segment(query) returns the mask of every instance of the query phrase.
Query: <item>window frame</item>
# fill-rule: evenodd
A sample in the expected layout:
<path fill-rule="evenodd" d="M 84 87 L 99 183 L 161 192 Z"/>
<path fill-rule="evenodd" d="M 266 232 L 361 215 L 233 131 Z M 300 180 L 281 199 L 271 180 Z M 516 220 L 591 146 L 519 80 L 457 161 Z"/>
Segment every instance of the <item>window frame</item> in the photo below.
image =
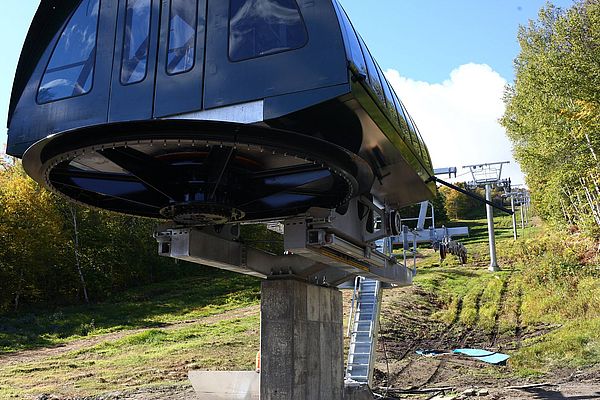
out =
<path fill-rule="evenodd" d="M 71 22 L 74 16 L 82 5 L 85 0 L 82 0 L 74 9 L 61 27 L 57 34 L 58 34 L 49 57 L 45 65 L 44 70 L 39 80 L 36 91 L 35 103 L 40 106 L 49 104 L 60 101 L 86 96 L 93 91 L 95 82 L 98 41 L 99 36 L 102 7 L 103 0 L 98 0 L 98 14 L 96 20 L 96 30 L 93 54 L 93 66 L 91 74 L 91 84 L 89 90 L 80 94 L 72 95 L 71 96 L 58 98 L 47 101 L 40 101 L 39 96 L 43 81 L 47 73 L 50 64 L 58 46 L 59 45 L 63 34 Z"/>
<path fill-rule="evenodd" d="M 396 107 L 394 103 L 394 96 L 395 92 L 391 86 L 379 64 L 376 64 L 378 71 L 380 75 L 380 80 L 382 80 L 382 86 L 383 91 L 386 102 L 386 109 L 388 116 L 395 128 L 398 123 L 399 125 L 398 117 L 398 113 Z M 393 120 L 396 119 L 396 123 L 394 125 Z M 395 119 L 393 113 L 395 113 L 396 118 Z M 383 83 L 385 81 L 385 86 Z"/>
<path fill-rule="evenodd" d="M 195 21 L 194 29 L 193 46 L 193 52 L 192 63 L 190 67 L 184 70 L 175 72 L 169 72 L 169 53 L 171 49 L 171 37 L 173 14 L 173 4 L 175 0 L 169 0 L 169 16 L 167 38 L 166 46 L 165 65 L 165 71 L 168 76 L 174 76 L 187 73 L 191 71 L 195 68 L 198 49 L 198 25 L 199 7 L 198 0 L 193 0 L 195 7 L 194 21 Z"/>
<path fill-rule="evenodd" d="M 121 59 L 119 71 L 119 83 L 123 86 L 128 86 L 138 84 L 144 82 L 148 76 L 149 69 L 148 66 L 150 58 L 151 49 L 151 45 L 150 40 L 152 33 L 152 23 L 154 10 L 153 4 L 153 0 L 147 0 L 149 3 L 148 34 L 147 38 L 148 42 L 146 46 L 146 61 L 144 73 L 143 77 L 141 79 L 131 82 L 123 82 L 123 76 L 125 61 L 125 48 L 127 36 L 127 25 L 128 7 L 130 0 L 125 0 L 125 8 L 123 34 L 121 50 Z"/>
<path fill-rule="evenodd" d="M 334 0 L 334 3 L 340 26 L 343 31 L 342 33 L 344 37 L 348 39 L 347 47 L 349 54 L 347 54 L 347 59 L 355 65 L 357 72 L 362 73 L 368 78 L 368 69 L 367 65 L 358 34 L 344 8 L 340 5 L 338 1 Z M 361 66 L 356 64 L 352 44 L 355 40 L 359 54 L 355 57 L 362 61 L 362 66 L 364 66 L 364 70 L 361 70 Z"/>
<path fill-rule="evenodd" d="M 405 110 L 403 104 L 399 98 L 399 97 L 394 90 L 393 94 L 394 100 L 394 104 L 397 111 L 398 121 L 399 126 L 401 135 L 405 137 L 405 138 L 410 137 L 410 132 L 408 124 L 406 120 L 405 114 Z"/>
<path fill-rule="evenodd" d="M 370 52 L 364 40 L 361 36 L 357 34 L 361 48 L 363 52 L 363 57 L 364 57 L 367 70 L 367 78 L 370 88 L 378 99 L 383 103 L 384 107 L 387 107 L 383 85 L 379 76 L 378 67 L 377 63 Z M 375 77 L 378 81 L 381 88 L 380 97 L 375 87 L 375 83 L 372 81 Z M 372 64 L 374 67 L 376 76 L 372 78 L 372 75 L 369 67 L 369 63 L 368 59 L 370 59 Z"/>
<path fill-rule="evenodd" d="M 227 35 L 227 58 L 229 62 L 233 63 L 237 63 L 246 61 L 259 59 L 265 57 L 276 55 L 287 52 L 292 51 L 299 50 L 307 46 L 310 41 L 309 31 L 297 0 L 291 0 L 295 5 L 299 15 L 305 35 L 305 40 L 302 45 L 297 47 L 284 49 L 269 53 L 240 59 L 232 59 L 231 54 L 231 32 L 232 10 L 231 4 L 233 0 L 228 0 L 228 12 Z"/>

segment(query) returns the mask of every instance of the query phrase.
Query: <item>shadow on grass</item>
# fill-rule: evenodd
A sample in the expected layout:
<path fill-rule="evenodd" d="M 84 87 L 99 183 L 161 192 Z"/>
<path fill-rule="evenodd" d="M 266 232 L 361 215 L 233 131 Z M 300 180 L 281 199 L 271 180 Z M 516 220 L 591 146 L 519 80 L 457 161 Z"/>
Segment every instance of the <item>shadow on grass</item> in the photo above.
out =
<path fill-rule="evenodd" d="M 468 226 L 469 230 L 469 237 L 465 237 L 455 238 L 463 244 L 471 244 L 488 243 L 488 236 L 487 219 L 478 219 L 476 220 L 458 220 L 447 224 L 448 227 Z M 497 217 L 495 220 L 495 230 L 496 239 L 509 238 L 513 237 L 512 223 L 509 217 Z M 520 235 L 520 230 L 517 231 Z"/>
<path fill-rule="evenodd" d="M 451 268 L 441 267 L 429 267 L 425 268 L 419 269 L 418 274 L 424 277 L 430 274 L 434 274 L 438 277 L 449 279 L 456 279 L 460 277 L 470 278 L 474 278 L 480 276 L 477 272 L 473 270 L 468 270 L 462 267 Z"/>
<path fill-rule="evenodd" d="M 46 309 L 34 310 L 22 315 L 0 317 L 0 354 L 19 350 L 59 345 L 69 338 L 85 337 L 91 334 L 105 333 L 128 329 L 160 327 L 167 323 L 219 313 L 225 310 L 255 303 L 260 299 L 260 281 L 254 278 L 223 271 L 212 271 L 205 277 L 196 277 L 145 286 L 122 293 L 105 302 L 83 306 L 58 307 L 50 310 Z"/>
<path fill-rule="evenodd" d="M 544 388 L 525 388 L 520 390 L 527 392 L 534 396 L 533 398 L 536 399 L 561 400 L 561 399 L 570 400 L 579 400 L 596 399 L 600 399 L 600 391 L 593 394 L 585 395 L 577 395 L 571 396 L 562 394 L 561 392 L 543 389 Z"/>

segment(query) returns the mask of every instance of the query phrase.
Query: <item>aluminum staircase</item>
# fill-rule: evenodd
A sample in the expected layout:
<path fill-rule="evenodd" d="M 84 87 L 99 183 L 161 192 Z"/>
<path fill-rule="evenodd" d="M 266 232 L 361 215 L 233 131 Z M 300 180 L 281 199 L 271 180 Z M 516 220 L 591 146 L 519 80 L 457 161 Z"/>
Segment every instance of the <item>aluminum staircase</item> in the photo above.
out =
<path fill-rule="evenodd" d="M 376 348 L 379 329 L 379 316 L 381 308 L 382 292 L 382 283 L 376 280 L 358 277 L 355 282 L 355 286 L 353 295 L 348 327 L 348 334 L 350 341 L 346 374 L 346 380 L 368 385 L 372 386 Z"/>

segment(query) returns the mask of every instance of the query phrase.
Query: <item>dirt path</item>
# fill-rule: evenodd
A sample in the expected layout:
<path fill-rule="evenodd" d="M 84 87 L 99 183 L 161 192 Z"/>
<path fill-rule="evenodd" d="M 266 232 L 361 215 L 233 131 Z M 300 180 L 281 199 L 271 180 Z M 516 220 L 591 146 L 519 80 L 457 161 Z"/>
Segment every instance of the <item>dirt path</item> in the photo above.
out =
<path fill-rule="evenodd" d="M 218 314 L 191 320 L 180 321 L 163 325 L 159 327 L 152 327 L 121 331 L 107 334 L 99 335 L 88 338 L 76 340 L 62 345 L 46 348 L 27 350 L 0 355 L 0 365 L 7 366 L 22 363 L 33 362 L 89 347 L 108 341 L 114 341 L 132 335 L 153 329 L 172 330 L 181 328 L 187 325 L 202 323 L 208 325 L 217 323 L 221 321 L 247 317 L 259 313 L 260 309 L 260 305 L 253 305 Z"/>
<path fill-rule="evenodd" d="M 490 391 L 492 397 L 499 400 L 519 400 L 538 399 L 561 400 L 573 399 L 583 400 L 600 399 L 600 382 L 596 381 L 588 381 L 584 382 L 570 382 L 553 385 L 543 386 L 535 386 L 518 389 L 498 389 Z"/>
<path fill-rule="evenodd" d="M 494 319 L 494 325 L 490 335 L 490 348 L 496 349 L 497 347 L 500 319 L 503 313 L 507 297 L 510 282 L 514 273 L 514 267 L 510 272 L 509 276 L 504 279 L 500 293 L 500 298 L 497 306 L 496 313 Z"/>
<path fill-rule="evenodd" d="M 482 389 L 488 393 L 485 398 L 497 400 L 530 399 L 600 399 L 600 367 L 584 372 L 564 371 L 546 379 L 550 386 L 506 389 L 511 386 L 521 386 L 536 383 L 510 377 L 510 371 L 505 366 L 491 366 L 475 359 L 447 354 L 429 357 L 416 354 L 416 350 L 437 350 L 446 351 L 462 347 L 490 349 L 517 347 L 525 336 L 517 309 L 517 330 L 510 335 L 499 335 L 497 326 L 487 334 L 476 328 L 467 328 L 459 324 L 458 318 L 460 314 L 462 302 L 457 303 L 458 312 L 452 322 L 445 324 L 434 318 L 433 313 L 438 309 L 437 300 L 415 286 L 396 290 L 395 294 L 389 294 L 387 298 L 388 305 L 383 307 L 382 333 L 386 346 L 386 352 L 380 346 L 376 367 L 376 385 L 417 392 L 421 390 L 439 387 L 451 387 L 460 392 L 471 388 Z M 409 394 L 396 392 L 392 398 L 430 399 L 450 399 L 454 397 L 434 397 L 436 393 Z M 558 326 L 540 326 L 527 329 L 527 337 L 537 336 L 550 332 Z M 502 312 L 505 302 L 505 293 L 510 283 L 508 278 L 504 285 L 497 307 L 497 314 Z M 476 298 L 476 308 L 478 312 L 481 295 Z"/>
<path fill-rule="evenodd" d="M 39 396 L 34 400 L 198 400 L 192 387 L 188 385 L 182 385 L 180 386 L 170 386 L 158 387 L 125 391 L 117 391 L 90 397 L 71 397 L 65 398 L 52 395 L 43 395 Z"/>

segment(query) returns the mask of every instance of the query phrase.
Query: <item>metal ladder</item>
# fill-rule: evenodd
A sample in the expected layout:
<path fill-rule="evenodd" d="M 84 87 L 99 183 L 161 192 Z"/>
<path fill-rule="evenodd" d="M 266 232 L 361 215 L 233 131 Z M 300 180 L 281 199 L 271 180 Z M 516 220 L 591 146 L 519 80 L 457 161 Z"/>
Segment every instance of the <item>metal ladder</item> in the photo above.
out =
<path fill-rule="evenodd" d="M 382 292 L 382 283 L 376 280 L 359 277 L 356 278 L 349 319 L 348 330 L 348 334 L 350 341 L 346 374 L 346 380 L 368 385 L 372 386 L 375 359 L 375 353 L 379 328 L 379 316 L 381 308 Z"/>

